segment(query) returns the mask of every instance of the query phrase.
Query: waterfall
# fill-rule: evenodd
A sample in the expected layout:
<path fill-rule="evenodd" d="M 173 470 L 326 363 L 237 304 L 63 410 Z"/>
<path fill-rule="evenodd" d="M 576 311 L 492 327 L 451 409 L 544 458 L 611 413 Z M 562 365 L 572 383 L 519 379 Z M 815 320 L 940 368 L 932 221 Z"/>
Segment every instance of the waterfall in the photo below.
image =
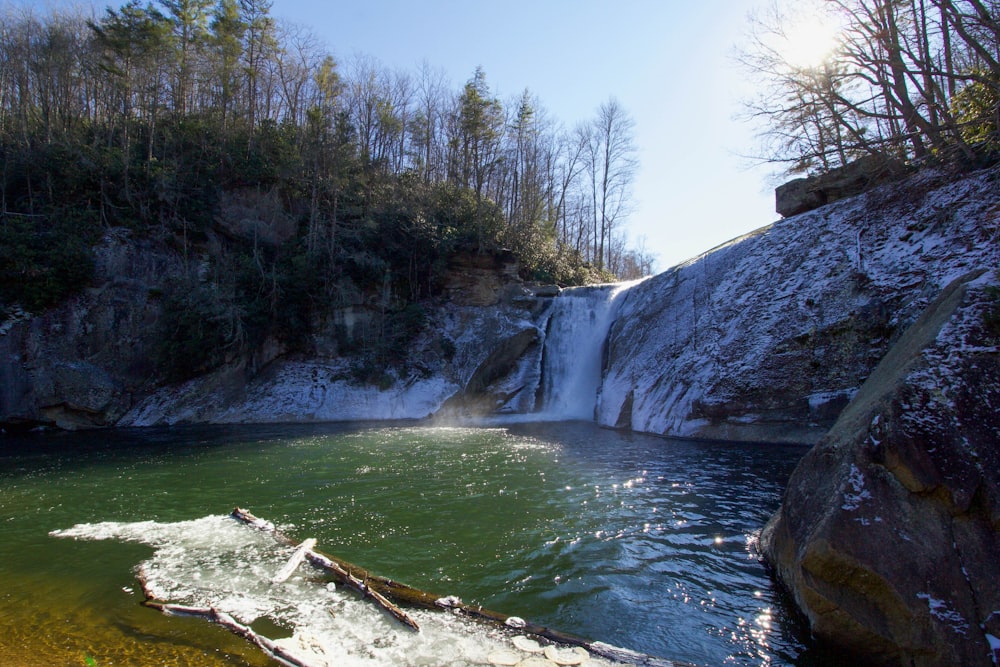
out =
<path fill-rule="evenodd" d="M 554 300 L 546 328 L 542 360 L 541 399 L 541 415 L 553 419 L 570 419 L 593 420 L 597 398 L 602 381 L 603 349 L 611 325 L 616 317 L 618 299 L 632 283 L 623 283 L 565 289 Z"/>

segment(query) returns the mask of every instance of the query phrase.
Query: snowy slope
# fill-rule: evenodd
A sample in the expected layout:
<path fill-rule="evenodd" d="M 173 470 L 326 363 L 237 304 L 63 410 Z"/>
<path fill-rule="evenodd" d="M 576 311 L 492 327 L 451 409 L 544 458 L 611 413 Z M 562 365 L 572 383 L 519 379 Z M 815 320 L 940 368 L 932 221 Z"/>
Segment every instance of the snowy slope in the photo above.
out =
<path fill-rule="evenodd" d="M 610 335 L 608 362 L 598 413 L 599 423 L 670 435 L 813 441 L 820 437 L 898 335 L 948 282 L 974 268 L 1000 266 L 1000 170 L 993 168 L 956 181 L 932 172 L 772 224 L 646 281 L 629 290 Z"/>

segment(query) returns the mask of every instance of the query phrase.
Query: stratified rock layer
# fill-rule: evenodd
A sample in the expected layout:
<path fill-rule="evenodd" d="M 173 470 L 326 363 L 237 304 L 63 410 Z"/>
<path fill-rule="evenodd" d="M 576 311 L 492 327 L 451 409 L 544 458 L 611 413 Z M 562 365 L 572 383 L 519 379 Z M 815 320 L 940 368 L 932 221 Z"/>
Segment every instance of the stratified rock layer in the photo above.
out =
<path fill-rule="evenodd" d="M 810 622 L 813 634 L 820 640 L 856 653 L 867 663 L 915 666 L 994 665 L 1000 632 L 1000 316 L 1000 288 L 994 272 L 980 270 L 950 284 L 885 357 L 823 441 L 806 455 L 791 477 L 781 508 L 765 528 L 761 541 L 764 552 Z"/>

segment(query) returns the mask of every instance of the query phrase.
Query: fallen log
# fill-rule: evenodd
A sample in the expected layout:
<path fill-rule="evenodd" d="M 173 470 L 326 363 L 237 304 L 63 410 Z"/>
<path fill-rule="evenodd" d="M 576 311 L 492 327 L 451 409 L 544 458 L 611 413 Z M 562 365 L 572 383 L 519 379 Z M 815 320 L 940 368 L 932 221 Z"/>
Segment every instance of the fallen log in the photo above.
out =
<path fill-rule="evenodd" d="M 374 602 L 392 616 L 402 623 L 415 630 L 419 631 L 419 625 L 401 609 L 390 601 L 383 595 L 369 586 L 363 581 L 355 577 L 337 563 L 323 555 L 309 550 L 307 556 L 312 563 L 336 574 L 339 579 Z"/>
<path fill-rule="evenodd" d="M 296 552 L 279 574 L 283 573 L 292 564 L 292 571 L 302 559 L 295 560 L 301 554 L 301 558 L 307 559 L 316 566 L 329 572 L 341 583 L 368 598 L 394 618 L 412 629 L 419 631 L 419 625 L 407 614 L 378 590 L 367 584 L 367 571 L 364 577 L 358 577 L 336 560 L 312 549 L 316 541 L 305 540 L 298 548 Z M 280 542 L 295 546 L 295 541 L 279 531 L 269 522 L 256 517 L 248 511 L 237 507 L 232 512 L 233 517 L 257 529 L 274 535 Z"/>
<path fill-rule="evenodd" d="M 248 626 L 240 623 L 227 613 L 221 612 L 213 607 L 195 607 L 180 605 L 157 601 L 148 587 L 144 573 L 140 570 L 139 579 L 144 595 L 142 605 L 168 615 L 200 617 L 225 628 L 234 634 L 252 643 L 273 659 L 288 667 L 316 667 L 310 663 L 305 662 L 270 639 L 256 632 Z"/>
<path fill-rule="evenodd" d="M 614 661 L 654 667 L 680 667 L 680 663 L 664 660 L 600 642 L 593 642 L 576 636 L 477 606 L 464 604 L 459 598 L 453 596 L 443 597 L 373 574 L 356 565 L 311 549 L 306 555 L 307 559 L 316 566 L 331 573 L 337 580 L 346 577 L 361 584 L 371 593 L 363 593 L 369 596 L 377 595 L 402 613 L 401 609 L 390 602 L 428 609 L 449 609 L 464 615 L 540 637 L 565 645 L 582 647 L 594 654 Z M 289 545 L 295 545 L 295 541 L 276 528 L 273 523 L 257 517 L 247 510 L 237 507 L 230 513 L 233 518 L 247 525 L 271 534 L 279 541 Z"/>
<path fill-rule="evenodd" d="M 275 575 L 270 582 L 273 584 L 278 584 L 287 580 L 295 570 L 307 556 L 309 552 L 316 544 L 316 538 L 308 538 L 301 543 L 292 556 L 287 562 Z"/>
<path fill-rule="evenodd" d="M 306 554 L 311 563 L 316 556 L 320 556 L 327 561 L 334 563 L 353 578 L 367 583 L 369 588 L 396 602 L 424 608 L 437 608 L 436 597 L 431 594 L 398 582 L 372 574 L 365 569 L 349 562 L 312 549 L 311 556 Z M 281 532 L 270 522 L 257 517 L 247 510 L 237 507 L 231 512 L 231 517 L 249 526 L 270 534 L 278 541 L 291 546 L 296 544 L 295 540 Z M 315 562 L 318 567 L 325 569 L 324 562 Z M 336 578 L 339 574 L 332 572 Z"/>

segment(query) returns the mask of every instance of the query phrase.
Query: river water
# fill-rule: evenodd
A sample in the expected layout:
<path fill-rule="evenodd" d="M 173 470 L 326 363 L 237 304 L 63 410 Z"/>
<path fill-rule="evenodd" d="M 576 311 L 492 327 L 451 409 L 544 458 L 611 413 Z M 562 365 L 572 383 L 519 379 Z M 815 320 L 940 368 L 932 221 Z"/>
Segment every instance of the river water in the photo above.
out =
<path fill-rule="evenodd" d="M 153 556 L 152 547 L 130 541 L 57 538 L 51 532 L 101 522 L 150 522 L 144 529 L 224 515 L 236 504 L 270 520 L 296 539 L 317 538 L 318 548 L 396 580 L 586 637 L 661 657 L 703 665 L 797 665 L 806 645 L 750 545 L 754 534 L 777 507 L 784 484 L 805 448 L 682 441 L 606 430 L 581 421 L 464 428 L 390 424 L 188 428 L 0 437 L 0 665 L 272 665 L 245 642 L 199 619 L 168 617 L 141 606 L 135 567 Z M 181 547 L 168 554 L 179 561 L 198 559 Z"/>

